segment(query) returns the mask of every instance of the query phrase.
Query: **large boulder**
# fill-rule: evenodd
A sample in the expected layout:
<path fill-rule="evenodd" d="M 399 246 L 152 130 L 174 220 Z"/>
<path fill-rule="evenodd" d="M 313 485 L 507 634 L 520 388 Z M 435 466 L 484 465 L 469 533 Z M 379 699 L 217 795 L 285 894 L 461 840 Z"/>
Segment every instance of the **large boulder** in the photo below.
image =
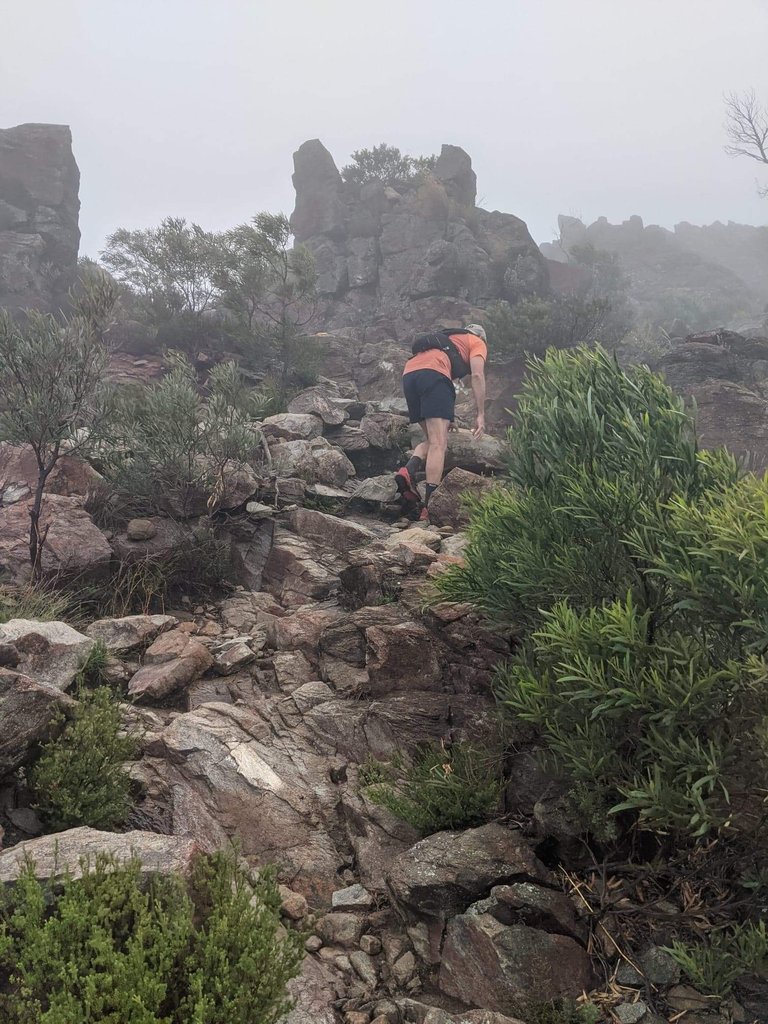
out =
<path fill-rule="evenodd" d="M 102 642 L 111 654 L 120 655 L 130 654 L 148 647 L 160 634 L 172 628 L 178 621 L 174 616 L 157 614 L 155 615 L 135 615 L 118 618 L 97 620 L 87 627 L 86 633 L 92 640 Z"/>
<path fill-rule="evenodd" d="M 213 659 L 207 647 L 190 635 L 179 630 L 162 635 L 147 649 L 142 666 L 131 679 L 128 688 L 129 695 L 138 698 L 159 699 L 187 686 L 205 673 L 213 664 Z"/>
<path fill-rule="evenodd" d="M 377 535 L 370 529 L 352 521 L 311 509 L 300 508 L 288 514 L 288 522 L 292 531 L 300 537 L 342 553 L 374 541 Z"/>
<path fill-rule="evenodd" d="M 162 835 L 147 831 L 131 831 L 119 834 L 99 831 L 88 827 L 80 827 L 29 840 L 0 853 L 0 884 L 12 884 L 17 881 L 29 861 L 33 864 L 34 876 L 41 880 L 60 877 L 66 874 L 76 880 L 94 866 L 98 857 L 105 855 L 115 857 L 120 863 L 136 858 L 141 863 L 140 876 L 147 879 L 150 875 L 188 874 L 200 849 L 191 838 L 178 835 Z"/>
<path fill-rule="evenodd" d="M 36 681 L 27 676 L 4 668 L 0 668 L 0 752 L 0 778 L 25 764 L 39 743 L 51 738 L 53 726 L 60 712 L 65 711 L 76 704 L 57 687 Z"/>
<path fill-rule="evenodd" d="M 489 892 L 492 886 L 515 880 L 550 881 L 550 874 L 533 852 L 529 843 L 519 831 L 494 823 L 461 832 L 441 832 L 422 840 L 394 861 L 387 876 L 388 886 L 398 905 L 410 912 L 440 919 L 446 919 L 467 909 L 470 905 Z"/>
<path fill-rule="evenodd" d="M 340 587 L 338 572 L 326 564 L 320 551 L 313 545 L 286 531 L 278 531 L 264 568 L 262 583 L 264 589 L 278 598 L 281 604 L 287 608 L 295 608 L 314 600 L 325 600 L 335 595 Z"/>
<path fill-rule="evenodd" d="M 320 483 L 330 486 L 342 487 L 355 472 L 354 466 L 342 451 L 334 447 L 324 438 L 318 437 L 311 440 L 284 441 L 273 445 L 271 449 L 272 467 L 277 476 L 296 477 L 309 483 Z"/>
<path fill-rule="evenodd" d="M 34 620 L 14 619 L 0 625 L 0 644 L 12 644 L 18 654 L 17 666 L 19 671 L 41 683 L 64 692 L 70 688 L 94 645 L 93 639 L 80 633 L 66 623 L 58 621 L 42 622 Z"/>
<path fill-rule="evenodd" d="M 65 303 L 67 292 L 76 279 L 80 233 L 78 228 L 79 202 L 79 171 L 73 155 L 70 129 L 64 125 L 42 124 L 25 124 L 0 131 L 0 306 L 12 310 L 32 307 L 53 311 Z"/>
<path fill-rule="evenodd" d="M 470 516 L 466 503 L 467 499 L 477 499 L 495 486 L 493 480 L 457 467 L 451 470 L 444 478 L 438 488 L 431 497 L 429 509 L 431 522 L 437 526 L 449 526 L 455 529 L 460 529 L 468 524 Z"/>
<path fill-rule="evenodd" d="M 7 506 L 20 501 L 28 502 L 32 497 L 37 484 L 38 468 L 34 453 L 30 445 L 13 445 L 8 442 L 0 442 L 0 506 Z M 97 491 L 103 484 L 103 478 L 88 462 L 73 456 L 63 455 L 46 481 L 46 493 L 86 499 Z"/>
<path fill-rule="evenodd" d="M 83 506 L 81 498 L 50 494 L 44 500 L 40 521 L 42 530 L 47 532 L 41 563 L 44 576 L 72 576 L 83 582 L 101 579 L 108 573 L 112 556 L 112 550 L 109 543 Z M 31 579 L 32 573 L 29 557 L 29 535 L 30 523 L 27 502 L 22 501 L 0 509 L 0 570 L 4 569 L 13 582 L 26 583 Z"/>
<path fill-rule="evenodd" d="M 333 758 L 318 753 L 297 730 L 287 730 L 271 706 L 249 708 L 213 702 L 179 716 L 163 731 L 161 741 L 165 755 L 156 784 L 168 789 L 174 831 L 188 833 L 207 846 L 236 837 L 243 855 L 259 864 L 275 862 L 284 869 L 291 887 L 313 901 L 329 899 L 337 884 L 340 857 L 329 833 L 328 822 L 334 815 L 338 797 L 330 777 Z"/>
<path fill-rule="evenodd" d="M 453 918 L 447 924 L 439 975 L 439 986 L 442 992 L 468 1005 L 508 1014 L 524 1013 L 531 1003 L 544 1003 L 559 997 L 576 997 L 593 986 L 593 977 L 590 958 L 583 946 L 569 936 L 544 931 L 521 924 L 505 925 L 488 913 L 475 913 L 471 911 Z"/>
<path fill-rule="evenodd" d="M 264 436 L 289 440 L 303 439 L 308 440 L 321 436 L 323 429 L 323 421 L 319 416 L 307 413 L 293 413 L 289 412 L 268 417 L 262 421 L 261 426 Z"/>

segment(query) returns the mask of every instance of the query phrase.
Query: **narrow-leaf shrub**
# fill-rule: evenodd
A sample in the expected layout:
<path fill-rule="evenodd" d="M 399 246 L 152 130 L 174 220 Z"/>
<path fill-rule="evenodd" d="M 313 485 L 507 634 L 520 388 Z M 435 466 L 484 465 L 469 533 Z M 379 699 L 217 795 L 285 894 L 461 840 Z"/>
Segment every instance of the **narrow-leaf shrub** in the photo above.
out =
<path fill-rule="evenodd" d="M 465 565 L 450 569 L 436 581 L 443 598 L 472 602 L 509 632 L 529 631 L 526 640 L 498 676 L 498 695 L 512 713 L 537 726 L 557 767 L 571 783 L 571 797 L 592 825 L 601 805 L 605 815 L 623 812 L 646 828 L 695 837 L 757 823 L 768 761 L 768 668 L 765 663 L 768 615 L 768 483 L 740 474 L 735 460 L 724 451 L 699 452 L 692 417 L 661 378 L 638 366 L 624 371 L 603 351 L 549 352 L 543 360 L 534 360 L 510 435 L 509 484 L 476 502 Z"/>
<path fill-rule="evenodd" d="M 468 743 L 459 742 L 449 747 L 439 745 L 423 747 L 412 762 L 407 764 L 397 759 L 390 769 L 388 781 L 378 781 L 387 775 L 378 776 L 367 765 L 365 778 L 374 783 L 365 791 L 372 801 L 387 808 L 425 835 L 444 830 L 468 827 L 485 823 L 498 812 L 502 788 L 501 775 L 497 757 Z"/>
<path fill-rule="evenodd" d="M 36 881 L 33 864 L 28 864 L 14 888 L 0 893 L 0 1015 L 5 1024 L 275 1024 L 290 1007 L 284 989 L 301 965 L 303 935 L 281 929 L 277 888 L 269 869 L 254 878 L 242 870 L 231 856 L 215 855 L 197 861 L 189 882 L 178 876 L 153 876 L 148 883 L 140 884 L 140 862 L 120 863 L 109 857 L 98 857 L 80 880 Z"/>
<path fill-rule="evenodd" d="M 201 500 L 209 496 L 209 511 L 215 511 L 227 468 L 233 462 L 251 460 L 260 449 L 260 433 L 255 421 L 258 400 L 255 392 L 247 386 L 234 362 L 221 363 L 212 370 L 203 395 L 199 391 L 195 370 L 185 356 L 172 354 L 170 371 L 159 383 L 123 394 L 117 442 L 106 462 L 105 473 L 123 497 L 131 514 L 160 511 L 182 516 L 194 513 Z"/>
<path fill-rule="evenodd" d="M 666 950 L 678 963 L 694 986 L 706 994 L 722 997 L 730 993 L 736 981 L 745 974 L 758 973 L 764 976 L 768 965 L 768 930 L 764 920 L 742 924 L 737 924 L 727 929 L 715 932 L 704 942 L 694 943 L 676 941 Z"/>
<path fill-rule="evenodd" d="M 125 762 L 135 755 L 136 745 L 134 737 L 123 735 L 119 704 L 109 687 L 101 686 L 89 690 L 82 684 L 78 691 L 78 703 L 60 734 L 43 746 L 41 755 L 29 771 L 29 780 L 37 808 L 49 828 L 54 831 L 86 825 L 95 828 L 109 830 L 116 828 L 124 821 L 131 807 L 130 780 L 123 767 Z"/>

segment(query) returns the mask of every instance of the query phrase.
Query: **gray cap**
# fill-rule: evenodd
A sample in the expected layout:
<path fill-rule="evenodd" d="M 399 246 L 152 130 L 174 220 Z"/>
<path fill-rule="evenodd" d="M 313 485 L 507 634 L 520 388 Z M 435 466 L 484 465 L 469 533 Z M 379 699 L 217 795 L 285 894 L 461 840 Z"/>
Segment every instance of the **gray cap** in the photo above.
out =
<path fill-rule="evenodd" d="M 486 334 L 485 330 L 482 325 L 476 324 L 469 324 L 464 328 L 468 332 L 474 334 L 479 337 L 484 341 L 487 341 Z"/>

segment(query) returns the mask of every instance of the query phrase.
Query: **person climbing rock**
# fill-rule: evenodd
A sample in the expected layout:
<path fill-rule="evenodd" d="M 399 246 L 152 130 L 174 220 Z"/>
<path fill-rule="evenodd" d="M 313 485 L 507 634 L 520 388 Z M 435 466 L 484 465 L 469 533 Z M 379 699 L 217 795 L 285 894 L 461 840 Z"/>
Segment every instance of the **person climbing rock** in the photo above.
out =
<path fill-rule="evenodd" d="M 476 440 L 483 436 L 485 429 L 485 366 L 487 358 L 486 332 L 480 324 L 471 324 L 461 329 L 445 330 L 417 335 L 412 346 L 412 356 L 404 366 L 403 387 L 411 423 L 419 423 L 426 439 L 416 446 L 410 459 L 395 475 L 398 491 L 404 504 L 416 507 L 421 501 L 416 485 L 416 474 L 426 472 L 425 502 L 420 514 L 421 521 L 428 521 L 430 498 L 442 479 L 449 432 L 453 425 L 456 393 L 453 381 L 471 375 L 471 385 L 476 405 L 476 420 L 473 435 Z"/>

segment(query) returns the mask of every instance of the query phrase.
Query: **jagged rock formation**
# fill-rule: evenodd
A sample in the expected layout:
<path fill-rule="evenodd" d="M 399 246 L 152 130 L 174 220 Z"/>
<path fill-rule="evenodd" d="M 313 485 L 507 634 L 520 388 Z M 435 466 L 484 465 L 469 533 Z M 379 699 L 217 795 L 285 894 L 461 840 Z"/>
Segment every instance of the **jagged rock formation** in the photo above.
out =
<path fill-rule="evenodd" d="M 296 204 L 291 223 L 297 242 L 307 245 L 315 257 L 321 293 L 327 302 L 322 321 L 329 327 L 350 326 L 369 329 L 368 337 L 396 337 L 439 319 L 463 320 L 495 300 L 525 293 L 544 293 L 549 289 L 546 265 L 522 220 L 510 214 L 486 211 L 476 206 L 476 179 L 469 156 L 459 147 L 444 145 L 433 172 L 397 189 L 375 180 L 360 186 L 344 182 L 328 150 L 317 140 L 305 142 L 294 155 Z"/>
<path fill-rule="evenodd" d="M 682 222 L 671 231 L 655 225 L 644 225 L 641 217 L 634 216 L 620 224 L 610 224 L 604 216 L 588 226 L 577 218 L 561 215 L 558 219 L 560 239 L 556 242 L 542 244 L 541 250 L 549 260 L 563 263 L 574 247 L 589 244 L 598 249 L 616 253 L 629 280 L 629 292 L 641 316 L 652 320 L 682 318 L 694 328 L 703 315 L 707 327 L 728 325 L 760 311 L 768 300 L 768 228 L 715 224 L 708 227 L 696 227 Z M 742 244 L 745 235 L 749 244 Z"/>
<path fill-rule="evenodd" d="M 73 155 L 70 129 L 65 125 L 25 124 L 0 131 L 0 307 L 15 309 L 30 307 L 52 310 L 60 306 L 75 279 L 80 236 L 78 224 L 79 205 L 79 171 Z"/>

